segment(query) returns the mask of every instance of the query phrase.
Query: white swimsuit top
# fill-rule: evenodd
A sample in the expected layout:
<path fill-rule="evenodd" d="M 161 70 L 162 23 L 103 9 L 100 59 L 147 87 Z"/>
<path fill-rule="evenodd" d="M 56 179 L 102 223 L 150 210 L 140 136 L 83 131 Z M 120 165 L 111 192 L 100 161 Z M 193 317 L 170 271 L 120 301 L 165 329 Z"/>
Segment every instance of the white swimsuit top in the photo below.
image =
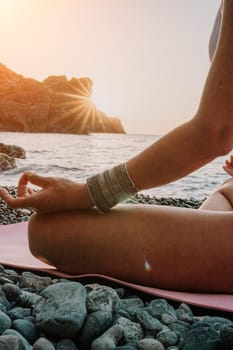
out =
<path fill-rule="evenodd" d="M 222 18 L 223 8 L 223 1 L 221 1 L 221 5 L 218 11 L 215 19 L 214 24 L 210 38 L 209 43 L 209 57 L 212 62 L 213 57 L 215 53 L 219 37 L 220 30 Z"/>

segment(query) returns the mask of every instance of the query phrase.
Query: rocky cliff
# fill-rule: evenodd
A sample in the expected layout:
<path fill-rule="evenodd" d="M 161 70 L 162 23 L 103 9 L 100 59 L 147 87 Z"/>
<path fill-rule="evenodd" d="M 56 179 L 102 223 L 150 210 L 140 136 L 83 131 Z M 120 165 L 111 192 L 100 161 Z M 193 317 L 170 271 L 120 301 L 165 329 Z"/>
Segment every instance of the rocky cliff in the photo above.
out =
<path fill-rule="evenodd" d="M 93 83 L 90 78 L 73 78 L 69 80 L 64 76 L 50 76 L 42 82 L 30 78 L 26 78 L 13 72 L 4 65 L 0 63 L 0 131 L 33 132 L 49 132 L 64 133 L 85 134 L 92 132 L 125 133 L 123 126 L 118 118 L 109 117 L 104 113 L 98 110 L 91 100 Z"/>

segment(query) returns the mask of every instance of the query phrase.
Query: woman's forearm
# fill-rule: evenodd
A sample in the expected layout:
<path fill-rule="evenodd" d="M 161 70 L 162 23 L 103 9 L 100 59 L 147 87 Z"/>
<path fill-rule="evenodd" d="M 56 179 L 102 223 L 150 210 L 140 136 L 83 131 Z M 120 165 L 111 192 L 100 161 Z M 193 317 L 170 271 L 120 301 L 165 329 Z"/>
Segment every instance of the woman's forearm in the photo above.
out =
<path fill-rule="evenodd" d="M 133 181 L 139 189 L 145 189 L 160 186 L 176 180 L 188 174 L 212 160 L 219 155 L 218 152 L 217 142 L 208 127 L 199 122 L 198 118 L 194 118 L 194 119 L 178 127 L 159 139 L 159 140 L 137 155 L 128 161 L 127 164 L 128 171 Z"/>

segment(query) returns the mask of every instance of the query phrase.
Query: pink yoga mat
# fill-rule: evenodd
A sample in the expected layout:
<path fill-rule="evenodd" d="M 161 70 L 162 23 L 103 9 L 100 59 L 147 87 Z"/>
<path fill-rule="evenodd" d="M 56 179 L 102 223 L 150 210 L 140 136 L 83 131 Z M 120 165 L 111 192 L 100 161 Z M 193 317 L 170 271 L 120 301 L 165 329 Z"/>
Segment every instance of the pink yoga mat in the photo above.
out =
<path fill-rule="evenodd" d="M 97 281 L 97 282 L 101 281 L 102 283 L 109 284 L 113 283 L 122 286 L 128 287 L 141 292 L 146 293 L 152 296 L 160 297 L 175 301 L 182 302 L 201 307 L 212 309 L 216 309 L 228 312 L 233 312 L 233 294 L 219 294 L 197 293 L 178 292 L 174 291 L 166 290 L 139 285 L 131 283 L 107 276 L 99 274 L 87 274 L 75 276 L 62 273 L 51 266 L 41 262 L 32 256 L 28 248 L 27 231 L 27 222 L 9 225 L 0 225 L 0 263 L 9 267 L 20 269 L 34 270 L 49 273 L 49 274 L 81 281 L 81 280 L 88 279 L 93 282 Z"/>

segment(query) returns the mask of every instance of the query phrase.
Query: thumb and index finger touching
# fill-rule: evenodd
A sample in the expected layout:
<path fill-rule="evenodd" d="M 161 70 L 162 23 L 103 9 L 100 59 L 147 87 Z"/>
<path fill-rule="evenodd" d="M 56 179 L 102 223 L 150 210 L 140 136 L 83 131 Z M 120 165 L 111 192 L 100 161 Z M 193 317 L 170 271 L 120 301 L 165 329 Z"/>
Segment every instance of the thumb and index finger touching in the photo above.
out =
<path fill-rule="evenodd" d="M 25 192 L 26 194 L 27 185 L 29 182 L 34 185 L 41 187 L 45 187 L 49 184 L 49 179 L 29 171 L 25 171 L 19 180 L 18 187 L 18 193 L 16 198 L 12 197 L 12 196 L 6 189 L 2 188 L 0 188 L 0 196 L 7 204 L 13 208 L 22 207 L 26 207 L 28 203 L 29 204 L 30 204 L 32 197 L 24 197 Z"/>
<path fill-rule="evenodd" d="M 28 183 L 29 182 L 34 185 L 41 187 L 45 187 L 49 183 L 49 179 L 46 177 L 41 176 L 35 173 L 30 171 L 25 171 L 27 172 L 24 172 L 19 181 L 20 182 L 18 183 L 23 185 Z"/>

